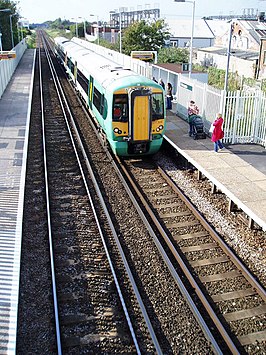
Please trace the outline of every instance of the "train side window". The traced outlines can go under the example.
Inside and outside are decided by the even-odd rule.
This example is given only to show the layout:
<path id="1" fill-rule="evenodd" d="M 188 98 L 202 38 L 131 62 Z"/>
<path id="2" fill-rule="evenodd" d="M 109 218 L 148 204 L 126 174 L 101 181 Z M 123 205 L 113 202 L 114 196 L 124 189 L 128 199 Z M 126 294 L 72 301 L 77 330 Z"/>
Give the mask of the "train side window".
<path id="1" fill-rule="evenodd" d="M 163 96 L 160 92 L 160 94 L 152 94 L 151 106 L 152 110 L 152 120 L 160 119 L 163 118 L 164 114 L 164 101 Z"/>
<path id="2" fill-rule="evenodd" d="M 68 56 L 67 59 L 67 65 L 70 70 L 72 73 L 73 75 L 74 71 L 74 65 L 72 61 Z"/>
<path id="3" fill-rule="evenodd" d="M 125 94 L 121 94 L 117 95 L 114 95 L 113 104 L 113 121 L 118 122 L 118 121 L 123 122 L 128 122 L 128 96 Z"/>
<path id="4" fill-rule="evenodd" d="M 77 72 L 77 80 L 78 82 L 81 86 L 85 92 L 87 95 L 88 93 L 88 86 L 89 82 L 88 80 L 82 72 L 78 69 Z"/>
<path id="5" fill-rule="evenodd" d="M 106 101 L 104 96 L 94 85 L 93 98 L 93 103 L 96 108 L 101 115 L 104 116 L 105 116 L 104 111 L 105 105 L 106 105 Z"/>

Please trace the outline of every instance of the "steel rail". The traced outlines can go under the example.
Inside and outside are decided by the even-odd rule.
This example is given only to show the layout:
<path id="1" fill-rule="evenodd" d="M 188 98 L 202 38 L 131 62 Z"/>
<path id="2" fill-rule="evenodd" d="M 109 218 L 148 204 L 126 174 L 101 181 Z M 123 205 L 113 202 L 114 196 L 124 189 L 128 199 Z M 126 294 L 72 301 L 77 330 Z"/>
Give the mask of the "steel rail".
<path id="1" fill-rule="evenodd" d="M 197 294 L 217 328 L 220 332 L 227 345 L 233 354 L 240 354 L 234 343 L 230 337 L 217 316 L 198 285 L 194 278 L 178 253 L 175 247 L 169 238 L 163 227 L 155 215 L 152 210 L 135 183 L 128 172 L 124 164 L 122 166 L 123 170 L 127 176 L 134 189 L 154 223 L 161 234 L 167 245 L 183 271 L 186 276 L 195 290 Z M 185 201 L 185 197 L 181 200 Z M 181 190 L 179 194 L 182 194 Z"/>
<path id="2" fill-rule="evenodd" d="M 157 353 L 162 355 L 162 351 L 150 321 L 133 276 L 127 261 L 118 237 L 105 203 L 98 184 L 95 175 L 91 166 L 79 134 L 66 98 L 50 57 L 52 77 L 56 79 L 56 90 L 60 91 L 60 102 L 65 104 L 68 111 L 70 121 L 75 133 L 75 137 L 77 140 L 87 168 L 89 172 L 102 207 L 104 210 L 110 228 L 112 232 L 122 259 L 132 287 L 141 310 L 155 348 Z M 102 241 L 114 279 L 123 309 L 128 323 L 131 334 L 137 353 L 141 354 L 137 340 L 126 305 L 112 261 L 104 237 L 93 201 L 86 180 L 85 174 L 82 167 L 69 123 L 65 113 L 64 114 L 69 133 L 83 179 L 88 196 L 94 215 Z"/>
<path id="3" fill-rule="evenodd" d="M 123 165 L 123 169 L 127 175 L 130 182 L 131 182 L 134 189 L 150 216 L 159 231 L 188 279 L 207 311 L 229 348 L 233 354 L 240 354 L 234 343 L 217 316 L 192 275 L 185 264 L 163 228 L 139 189 Z M 229 257 L 236 267 L 241 270 L 243 275 L 257 291 L 262 298 L 265 299 L 265 291 L 253 277 L 247 269 L 232 252 L 198 211 L 171 179 L 159 166 L 158 171 L 167 182 L 178 195 L 179 197 L 186 205 L 207 231 L 215 240 L 221 248 Z"/>
<path id="4" fill-rule="evenodd" d="M 41 104 L 42 130 L 42 139 L 43 147 L 44 167 L 45 188 L 46 200 L 46 205 L 47 217 L 48 229 L 49 249 L 50 253 L 51 275 L 52 279 L 53 301 L 54 305 L 55 325 L 56 329 L 57 349 L 57 353 L 60 355 L 62 354 L 61 340 L 60 333 L 60 325 L 58 311 L 58 307 L 56 285 L 55 269 L 54 260 L 54 255 L 52 241 L 53 241 L 51 220 L 50 209 L 49 186 L 49 182 L 47 166 L 46 141 L 45 128 L 45 119 L 44 104 L 44 100 L 42 86 L 43 81 L 42 80 L 41 52 L 40 43 L 39 44 L 39 67 L 40 89 Z"/>
<path id="5" fill-rule="evenodd" d="M 198 211 L 194 206 L 182 192 L 166 173 L 159 167 L 158 168 L 159 172 L 166 181 L 170 184 L 173 189 L 179 196 L 190 210 L 191 210 L 194 215 L 200 222 L 203 226 L 209 233 L 213 239 L 217 242 L 223 251 L 228 255 L 230 259 L 241 272 L 246 279 L 252 286 L 252 287 L 256 289 L 258 293 L 265 302 L 266 300 L 266 291 L 258 282 L 249 271 L 246 267 L 220 237 L 206 220 Z"/>
<path id="6" fill-rule="evenodd" d="M 210 330 L 195 304 L 186 288 L 178 274 L 155 233 L 153 228 L 148 221 L 138 202 L 136 200 L 132 192 L 116 164 L 114 166 L 131 199 L 139 214 L 146 226 L 167 266 L 171 274 L 179 288 L 180 291 L 186 300 L 193 314 L 197 320 L 199 325 L 206 337 L 209 341 L 213 349 L 216 354 L 223 354 L 223 353 L 213 336 Z M 162 227 L 155 216 L 137 187 L 127 170 L 125 166 L 120 158 L 116 157 L 115 159 L 121 167 L 124 173 L 146 209 L 155 224 L 160 232 Z M 239 354 L 236 348 L 234 354 Z"/>

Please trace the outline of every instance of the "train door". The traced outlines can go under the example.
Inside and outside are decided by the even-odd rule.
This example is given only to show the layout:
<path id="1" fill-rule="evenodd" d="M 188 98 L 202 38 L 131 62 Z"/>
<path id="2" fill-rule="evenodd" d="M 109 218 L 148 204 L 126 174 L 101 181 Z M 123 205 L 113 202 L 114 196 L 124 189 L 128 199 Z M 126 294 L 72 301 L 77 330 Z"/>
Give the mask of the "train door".
<path id="1" fill-rule="evenodd" d="M 150 90 L 144 89 L 133 89 L 129 91 L 129 105 L 130 109 L 129 118 L 129 136 L 131 139 L 131 141 L 150 141 L 152 137 L 151 132 L 151 118 L 150 120 L 151 114 L 150 109 L 151 105 L 150 104 L 151 94 Z"/>

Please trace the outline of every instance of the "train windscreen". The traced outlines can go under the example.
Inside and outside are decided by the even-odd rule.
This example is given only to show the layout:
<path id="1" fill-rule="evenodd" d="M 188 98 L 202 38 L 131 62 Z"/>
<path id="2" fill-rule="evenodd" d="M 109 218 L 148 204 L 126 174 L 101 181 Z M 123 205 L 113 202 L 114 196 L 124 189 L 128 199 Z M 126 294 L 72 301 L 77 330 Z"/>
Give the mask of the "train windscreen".
<path id="1" fill-rule="evenodd" d="M 114 95 L 113 106 L 113 121 L 116 122 L 128 122 L 128 115 L 129 117 L 128 110 L 128 95 L 126 94 L 116 94 L 118 95 Z"/>
<path id="2" fill-rule="evenodd" d="M 152 120 L 162 119 L 164 116 L 164 101 L 163 94 L 161 93 L 153 93 L 152 96 L 151 104 L 152 108 Z"/>

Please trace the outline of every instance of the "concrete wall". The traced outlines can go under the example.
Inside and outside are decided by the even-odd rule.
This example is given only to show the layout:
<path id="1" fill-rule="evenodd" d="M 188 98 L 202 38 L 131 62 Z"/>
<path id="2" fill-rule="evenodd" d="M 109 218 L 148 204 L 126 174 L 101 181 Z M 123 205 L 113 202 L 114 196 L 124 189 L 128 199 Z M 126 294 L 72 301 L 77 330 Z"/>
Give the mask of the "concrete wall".
<path id="1" fill-rule="evenodd" d="M 245 60 L 231 55 L 230 57 L 229 70 L 232 72 L 237 72 L 240 76 L 242 75 L 246 77 L 254 78 L 255 73 L 256 61 L 254 60 Z M 211 65 L 216 67 L 220 69 L 226 70 L 227 62 L 227 56 L 205 51 L 199 50 L 197 52 L 197 58 L 196 62 L 201 65 L 203 65 L 203 63 L 207 63 L 207 65 Z"/>

